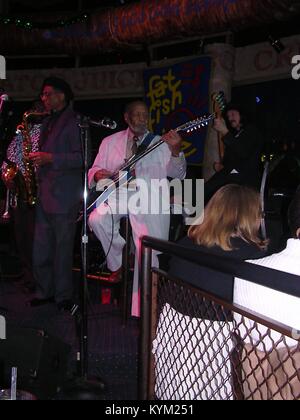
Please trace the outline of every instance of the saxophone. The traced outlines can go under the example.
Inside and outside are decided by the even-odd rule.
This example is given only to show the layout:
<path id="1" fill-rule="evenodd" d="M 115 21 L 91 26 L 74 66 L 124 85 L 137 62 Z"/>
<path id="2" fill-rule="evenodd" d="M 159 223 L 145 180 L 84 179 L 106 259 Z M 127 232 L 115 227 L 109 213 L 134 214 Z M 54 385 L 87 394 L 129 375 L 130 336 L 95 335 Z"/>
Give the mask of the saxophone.
<path id="1" fill-rule="evenodd" d="M 17 134 L 21 133 L 23 138 L 22 145 L 22 158 L 24 166 L 24 175 L 15 163 L 8 161 L 8 164 L 2 176 L 5 181 L 14 181 L 16 188 L 16 192 L 17 198 L 31 206 L 36 205 L 37 193 L 37 189 L 36 174 L 34 166 L 30 160 L 29 155 L 32 150 L 32 146 L 29 127 L 28 126 L 28 119 L 31 117 L 42 117 L 50 114 L 46 112 L 40 112 L 28 111 L 23 114 L 22 123 L 17 126 Z"/>

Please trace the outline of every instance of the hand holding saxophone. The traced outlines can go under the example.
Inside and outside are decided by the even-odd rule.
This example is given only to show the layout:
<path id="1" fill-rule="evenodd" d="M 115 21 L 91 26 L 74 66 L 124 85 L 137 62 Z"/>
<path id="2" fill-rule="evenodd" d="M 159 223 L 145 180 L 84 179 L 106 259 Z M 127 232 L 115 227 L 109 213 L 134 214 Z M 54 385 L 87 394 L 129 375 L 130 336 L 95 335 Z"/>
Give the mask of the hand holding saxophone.
<path id="1" fill-rule="evenodd" d="M 35 152 L 29 154 L 29 158 L 35 166 L 43 166 L 49 164 L 53 162 L 53 157 L 52 153 L 42 152 Z"/>

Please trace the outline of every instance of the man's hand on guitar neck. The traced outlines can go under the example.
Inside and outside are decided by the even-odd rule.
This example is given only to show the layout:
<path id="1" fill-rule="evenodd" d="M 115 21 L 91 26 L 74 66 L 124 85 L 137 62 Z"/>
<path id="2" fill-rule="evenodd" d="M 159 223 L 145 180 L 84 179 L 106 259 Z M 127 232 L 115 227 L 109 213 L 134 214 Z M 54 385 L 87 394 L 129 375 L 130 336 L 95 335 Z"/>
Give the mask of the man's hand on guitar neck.
<path id="1" fill-rule="evenodd" d="M 163 140 L 167 143 L 172 154 L 172 156 L 177 157 L 178 157 L 181 151 L 181 147 L 182 139 L 178 132 L 172 130 L 162 136 Z"/>
<path id="2" fill-rule="evenodd" d="M 214 129 L 223 136 L 227 135 L 229 131 L 223 118 L 215 118 L 213 126 Z"/>
<path id="3" fill-rule="evenodd" d="M 101 180 L 106 179 L 110 179 L 113 174 L 113 173 L 109 171 L 104 169 L 100 169 L 95 173 L 94 178 L 95 183 L 96 183 Z"/>

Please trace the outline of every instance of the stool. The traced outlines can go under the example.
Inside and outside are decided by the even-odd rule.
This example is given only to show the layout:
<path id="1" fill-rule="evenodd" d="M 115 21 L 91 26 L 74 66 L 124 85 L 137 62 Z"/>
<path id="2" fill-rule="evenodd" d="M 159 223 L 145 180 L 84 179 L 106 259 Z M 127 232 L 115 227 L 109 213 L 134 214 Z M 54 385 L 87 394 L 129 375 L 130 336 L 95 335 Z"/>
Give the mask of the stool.
<path id="1" fill-rule="evenodd" d="M 120 231 L 125 241 L 125 245 L 123 249 L 122 258 L 122 266 L 121 281 L 118 283 L 111 283 L 108 281 L 109 273 L 100 273 L 96 272 L 87 274 L 87 280 L 94 280 L 100 283 L 102 288 L 103 293 L 102 297 L 107 298 L 108 301 L 111 296 L 111 288 L 116 287 L 121 288 L 120 298 L 121 306 L 122 322 L 124 326 L 127 322 L 128 318 L 128 314 L 131 307 L 131 300 L 129 294 L 130 289 L 131 265 L 131 260 L 130 258 L 131 252 L 132 231 L 129 216 L 124 216 L 121 220 L 120 227 Z M 81 269 L 73 267 L 73 272 L 81 273 Z M 97 254 L 98 252 L 99 242 L 97 238 L 94 240 L 97 244 Z M 109 293 L 106 297 L 106 288 Z"/>
<path id="2" fill-rule="evenodd" d="M 130 262 L 130 256 L 132 235 L 132 231 L 129 216 L 125 216 L 121 221 L 121 233 L 124 238 L 126 242 L 123 250 L 122 261 L 122 321 L 124 326 L 127 323 L 131 300 L 128 295 L 130 282 L 130 273 L 131 269 Z"/>
<path id="3" fill-rule="evenodd" d="M 129 294 L 130 289 L 131 269 L 131 260 L 130 258 L 131 252 L 132 230 L 130 222 L 129 216 L 124 216 L 120 222 L 120 232 L 123 237 L 125 241 L 125 245 L 123 249 L 122 256 L 122 265 L 121 282 L 119 283 L 121 287 L 121 294 L 120 298 L 121 304 L 122 324 L 126 325 L 128 318 L 128 314 L 130 310 L 131 306 L 131 300 Z M 114 285 L 105 282 L 105 277 L 101 279 L 105 284 L 104 288 L 112 287 Z"/>

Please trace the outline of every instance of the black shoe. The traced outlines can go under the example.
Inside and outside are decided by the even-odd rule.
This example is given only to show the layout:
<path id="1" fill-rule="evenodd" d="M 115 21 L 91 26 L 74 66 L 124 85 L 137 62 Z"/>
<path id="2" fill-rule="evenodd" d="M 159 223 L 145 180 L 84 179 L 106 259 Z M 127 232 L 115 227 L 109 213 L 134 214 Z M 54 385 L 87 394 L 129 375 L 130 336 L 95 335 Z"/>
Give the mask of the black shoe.
<path id="1" fill-rule="evenodd" d="M 60 311 L 69 313 L 73 316 L 76 314 L 79 308 L 79 306 L 71 300 L 63 300 L 63 301 L 58 303 L 57 306 Z"/>
<path id="2" fill-rule="evenodd" d="M 51 298 L 40 299 L 42 298 L 36 298 L 32 299 L 29 303 L 29 306 L 34 307 L 36 307 L 48 304 L 53 303 L 55 302 L 54 297 L 49 297 Z"/>

